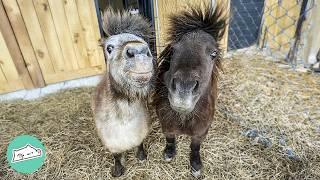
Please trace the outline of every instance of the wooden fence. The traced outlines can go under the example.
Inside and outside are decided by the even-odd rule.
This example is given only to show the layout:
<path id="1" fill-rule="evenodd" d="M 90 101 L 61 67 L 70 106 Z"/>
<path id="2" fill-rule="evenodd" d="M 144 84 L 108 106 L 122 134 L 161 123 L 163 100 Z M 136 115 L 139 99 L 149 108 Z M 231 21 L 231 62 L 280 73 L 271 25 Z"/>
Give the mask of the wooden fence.
<path id="1" fill-rule="evenodd" d="M 15 90 L 24 88 L 23 79 L 19 77 L 18 71 L 14 63 L 13 58 L 10 53 L 8 45 L 5 43 L 4 36 L 6 36 L 6 34 L 0 33 L 0 84 L 0 92 L 6 92 L 13 91 Z M 27 75 L 25 80 L 26 84 L 25 85 L 30 87 L 34 87 L 28 83 L 30 83 L 30 78 L 28 74 L 25 75 Z"/>
<path id="2" fill-rule="evenodd" d="M 0 7 L 0 51 L 0 93 L 26 88 L 42 87 L 48 84 L 102 73 L 105 69 L 104 55 L 102 49 L 98 44 L 100 36 L 94 1 L 90 0 L 1 0 Z"/>

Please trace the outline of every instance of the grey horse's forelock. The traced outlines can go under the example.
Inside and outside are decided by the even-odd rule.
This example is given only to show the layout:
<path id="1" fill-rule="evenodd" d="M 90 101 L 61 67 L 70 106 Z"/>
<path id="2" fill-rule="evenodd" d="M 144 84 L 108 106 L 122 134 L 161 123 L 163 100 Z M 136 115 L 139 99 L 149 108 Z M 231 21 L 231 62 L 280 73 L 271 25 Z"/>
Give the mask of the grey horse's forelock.
<path id="1" fill-rule="evenodd" d="M 108 37 L 111 36 L 120 34 L 125 33 L 133 34 L 144 39 L 145 41 L 149 42 L 151 31 L 150 27 L 151 27 L 150 23 L 143 17 L 140 15 L 132 15 L 127 11 L 115 11 L 111 8 L 107 8 L 104 12 L 103 19 L 103 29 L 105 33 L 106 33 Z"/>

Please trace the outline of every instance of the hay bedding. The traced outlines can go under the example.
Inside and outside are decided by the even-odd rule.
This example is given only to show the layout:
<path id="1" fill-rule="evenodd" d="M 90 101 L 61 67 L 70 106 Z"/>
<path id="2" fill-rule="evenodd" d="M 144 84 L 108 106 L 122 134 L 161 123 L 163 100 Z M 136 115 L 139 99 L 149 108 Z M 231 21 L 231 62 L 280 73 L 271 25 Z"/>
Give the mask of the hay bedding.
<path id="1" fill-rule="evenodd" d="M 276 63 L 263 60 L 257 57 L 251 59 L 246 56 L 237 56 L 224 62 L 225 72 L 221 77 L 219 99 L 216 116 L 208 135 L 202 146 L 202 154 L 204 166 L 202 179 L 320 179 L 320 77 L 312 74 L 295 72 L 279 68 Z M 96 133 L 90 109 L 90 99 L 93 88 L 83 88 L 60 92 L 36 101 L 19 101 L 0 104 L 0 179 L 111 179 L 110 168 L 113 163 L 111 154 L 105 151 Z M 143 162 L 138 162 L 134 156 L 134 151 L 127 152 L 126 174 L 118 179 L 188 179 L 192 178 L 189 171 L 189 139 L 183 136 L 178 138 L 178 153 L 176 157 L 171 163 L 167 163 L 162 160 L 162 151 L 164 147 L 164 139 L 158 123 L 154 122 L 151 133 L 146 141 L 148 160 Z M 6 147 L 11 138 L 21 134 L 33 134 L 40 138 L 47 148 L 47 156 L 45 164 L 40 170 L 32 175 L 21 175 L 8 168 L 5 156 Z"/>

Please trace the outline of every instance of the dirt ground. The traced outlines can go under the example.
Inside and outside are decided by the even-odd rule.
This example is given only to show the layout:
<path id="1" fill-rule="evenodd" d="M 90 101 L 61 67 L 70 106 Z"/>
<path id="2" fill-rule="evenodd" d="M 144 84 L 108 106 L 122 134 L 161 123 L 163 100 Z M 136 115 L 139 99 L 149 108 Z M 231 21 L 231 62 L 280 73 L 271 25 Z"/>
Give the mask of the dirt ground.
<path id="1" fill-rule="evenodd" d="M 224 72 L 220 79 L 217 111 L 208 135 L 202 146 L 201 153 L 204 167 L 201 179 L 320 179 L 320 76 L 316 74 L 296 72 L 290 69 L 282 68 L 280 62 L 271 62 L 257 56 L 234 56 L 224 61 Z M 91 111 L 90 110 L 90 99 L 93 88 L 82 88 L 60 92 L 35 101 L 24 101 L 4 102 L 0 103 L 0 179 L 111 179 L 110 168 L 113 163 L 111 154 L 105 151 L 96 133 Z M 145 143 L 148 155 L 148 160 L 141 162 L 137 161 L 134 155 L 134 150 L 127 153 L 126 158 L 126 174 L 119 179 L 192 179 L 189 164 L 189 148 L 190 138 L 183 136 L 178 137 L 177 155 L 173 161 L 169 163 L 162 160 L 162 151 L 165 145 L 163 136 L 156 117 L 152 129 Z M 39 171 L 31 175 L 22 175 L 9 168 L 5 155 L 8 142 L 14 137 L 22 134 L 36 135 L 44 144 L 47 151 L 46 163 Z"/>

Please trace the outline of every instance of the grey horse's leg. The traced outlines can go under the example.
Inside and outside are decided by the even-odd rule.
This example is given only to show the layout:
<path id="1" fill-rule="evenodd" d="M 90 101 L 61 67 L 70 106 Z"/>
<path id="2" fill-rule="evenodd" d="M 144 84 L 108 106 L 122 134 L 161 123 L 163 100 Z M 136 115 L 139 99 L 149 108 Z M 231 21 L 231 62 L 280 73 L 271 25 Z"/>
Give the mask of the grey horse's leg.
<path id="1" fill-rule="evenodd" d="M 113 177 L 118 177 L 124 174 L 125 167 L 124 169 L 124 167 L 121 163 L 122 154 L 120 153 L 118 154 L 113 154 L 114 158 L 114 167 L 112 169 L 111 173 Z"/>
<path id="2" fill-rule="evenodd" d="M 147 157 L 147 156 L 144 149 L 143 143 L 142 143 L 138 146 L 138 150 L 136 156 L 140 161 L 141 159 L 141 161 L 146 159 Z"/>

